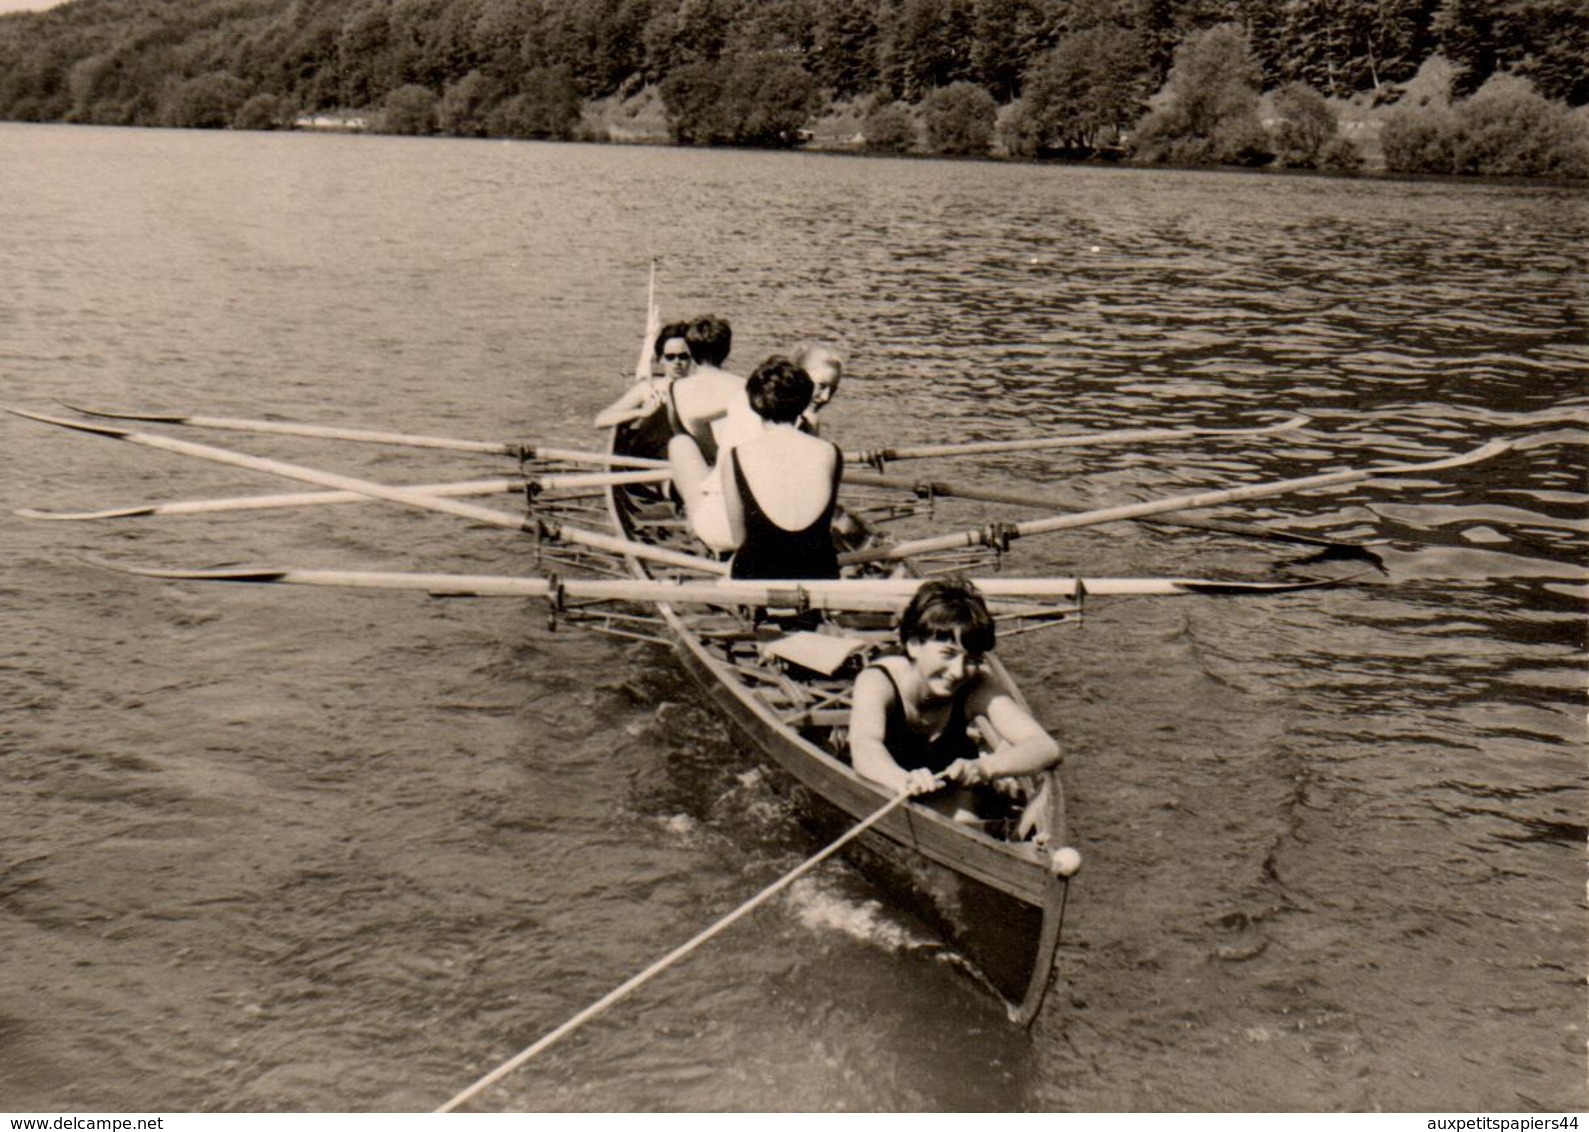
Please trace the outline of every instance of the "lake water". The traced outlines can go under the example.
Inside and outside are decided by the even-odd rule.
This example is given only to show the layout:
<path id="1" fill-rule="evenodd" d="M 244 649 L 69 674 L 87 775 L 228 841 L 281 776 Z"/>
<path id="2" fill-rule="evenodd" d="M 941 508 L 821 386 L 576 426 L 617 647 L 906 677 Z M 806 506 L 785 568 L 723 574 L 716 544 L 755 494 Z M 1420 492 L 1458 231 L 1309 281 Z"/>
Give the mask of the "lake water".
<path id="1" fill-rule="evenodd" d="M 1012 638 L 1000 650 L 1063 748 L 1082 872 L 1073 888 L 1055 992 L 1033 1029 L 1021 1032 L 888 895 L 834 863 L 482 1097 L 480 1108 L 514 1110 L 1583 1110 L 1585 1093 L 1584 682 L 1589 194 L 1561 188 L 370 137 L 170 132 L 0 125 L 0 400 L 49 412 L 62 402 L 597 446 L 589 417 L 624 389 L 654 261 L 665 315 L 717 311 L 734 321 L 739 369 L 810 336 L 844 343 L 851 373 L 828 430 L 848 448 L 1160 425 L 1248 426 L 1307 411 L 1308 430 L 1279 436 L 894 465 L 895 472 L 1048 493 L 1076 509 L 1466 450 L 1488 440 L 1546 434 L 1552 442 L 1451 471 L 1261 500 L 1214 515 L 1342 538 L 1385 540 L 1381 563 L 1299 563 L 1300 548 L 1201 531 L 1110 525 L 1016 542 L 1006 572 L 1271 578 L 1366 569 L 1354 586 L 1263 599 L 1096 599 L 1083 625 Z M 5 418 L 0 434 L 0 1110 L 428 1110 L 818 849 L 661 649 L 549 627 L 538 606 L 388 593 L 162 584 L 93 569 L 83 554 L 153 565 L 262 564 L 532 573 L 536 550 L 522 535 L 383 505 L 72 524 L 11 519 L 14 507 L 74 509 L 289 489 L 281 481 Z M 489 457 L 188 430 L 185 437 L 396 483 L 512 474 Z M 943 500 L 901 534 L 1032 515 Z"/>

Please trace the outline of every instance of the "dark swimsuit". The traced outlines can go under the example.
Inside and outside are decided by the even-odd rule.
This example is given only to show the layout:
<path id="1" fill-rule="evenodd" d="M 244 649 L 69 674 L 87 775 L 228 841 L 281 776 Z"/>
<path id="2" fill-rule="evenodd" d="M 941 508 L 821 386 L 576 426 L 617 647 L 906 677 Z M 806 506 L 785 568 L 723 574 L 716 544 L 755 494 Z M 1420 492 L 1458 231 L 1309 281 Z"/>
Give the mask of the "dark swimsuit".
<path id="1" fill-rule="evenodd" d="M 807 527 L 794 531 L 781 527 L 765 514 L 747 483 L 732 449 L 726 457 L 731 460 L 737 489 L 743 502 L 745 535 L 732 560 L 730 576 L 737 579 L 835 579 L 839 577 L 839 566 L 831 529 L 842 472 L 842 454 L 835 445 L 835 462 L 829 500 L 820 515 Z"/>
<path id="2" fill-rule="evenodd" d="M 904 707 L 904 697 L 895 678 L 885 665 L 874 664 L 867 667 L 879 670 L 889 679 L 895 694 L 887 709 L 884 741 L 889 753 L 903 770 L 927 769 L 937 774 L 959 759 L 975 759 L 979 753 L 976 744 L 968 734 L 965 710 L 966 695 L 957 695 L 943 729 L 936 737 L 929 737 L 912 728 Z"/>
<path id="3" fill-rule="evenodd" d="M 673 382 L 669 380 L 665 399 L 644 417 L 622 425 L 622 438 L 620 449 L 624 454 L 646 458 L 667 459 L 669 442 L 674 436 L 685 433 L 678 415 L 672 392 Z"/>

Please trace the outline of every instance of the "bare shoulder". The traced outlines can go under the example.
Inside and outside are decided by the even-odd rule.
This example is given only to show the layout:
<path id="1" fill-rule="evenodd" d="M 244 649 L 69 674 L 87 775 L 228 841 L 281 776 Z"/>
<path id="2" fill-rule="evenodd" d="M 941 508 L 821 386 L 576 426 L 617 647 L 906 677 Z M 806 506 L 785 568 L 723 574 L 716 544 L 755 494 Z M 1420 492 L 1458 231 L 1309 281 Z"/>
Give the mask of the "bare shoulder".
<path id="1" fill-rule="evenodd" d="M 862 668 L 855 680 L 855 690 L 859 693 L 879 694 L 885 692 L 891 693 L 893 684 L 887 673 L 880 667 L 882 662 L 878 660 Z"/>
<path id="2" fill-rule="evenodd" d="M 967 693 L 966 702 L 968 710 L 975 714 L 981 714 L 987 712 L 993 704 L 1002 700 L 1018 705 L 1005 685 L 991 673 L 985 670 L 979 673 Z"/>
<path id="3" fill-rule="evenodd" d="M 854 690 L 857 696 L 865 696 L 891 702 L 897 694 L 897 685 L 894 678 L 889 671 L 889 666 L 902 658 L 890 657 L 878 657 L 860 671 L 855 680 Z"/>

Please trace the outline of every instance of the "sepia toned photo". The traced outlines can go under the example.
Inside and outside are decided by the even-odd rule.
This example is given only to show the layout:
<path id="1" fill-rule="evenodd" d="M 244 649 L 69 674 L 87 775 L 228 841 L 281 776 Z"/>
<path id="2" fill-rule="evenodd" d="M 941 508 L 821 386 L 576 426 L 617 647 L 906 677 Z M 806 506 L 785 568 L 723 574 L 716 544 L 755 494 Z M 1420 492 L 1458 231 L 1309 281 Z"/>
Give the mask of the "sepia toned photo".
<path id="1" fill-rule="evenodd" d="M 83 1114 L 1512 1114 L 1566 1130 L 1589 1108 L 1585 739 L 1589 500 L 1589 11 L 1576 0 L 70 0 L 0 5 L 0 1113 L 36 1120 Z"/>

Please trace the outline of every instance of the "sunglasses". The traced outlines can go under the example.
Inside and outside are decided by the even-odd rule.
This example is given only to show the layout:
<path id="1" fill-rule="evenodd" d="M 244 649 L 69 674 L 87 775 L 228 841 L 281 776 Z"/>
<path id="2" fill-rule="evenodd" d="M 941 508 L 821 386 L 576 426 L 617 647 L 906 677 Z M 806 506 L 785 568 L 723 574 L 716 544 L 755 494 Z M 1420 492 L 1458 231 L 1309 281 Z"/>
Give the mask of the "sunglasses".
<path id="1" fill-rule="evenodd" d="M 661 358 L 666 362 L 678 362 L 691 360 L 691 355 L 686 352 L 682 353 L 664 353 Z"/>

